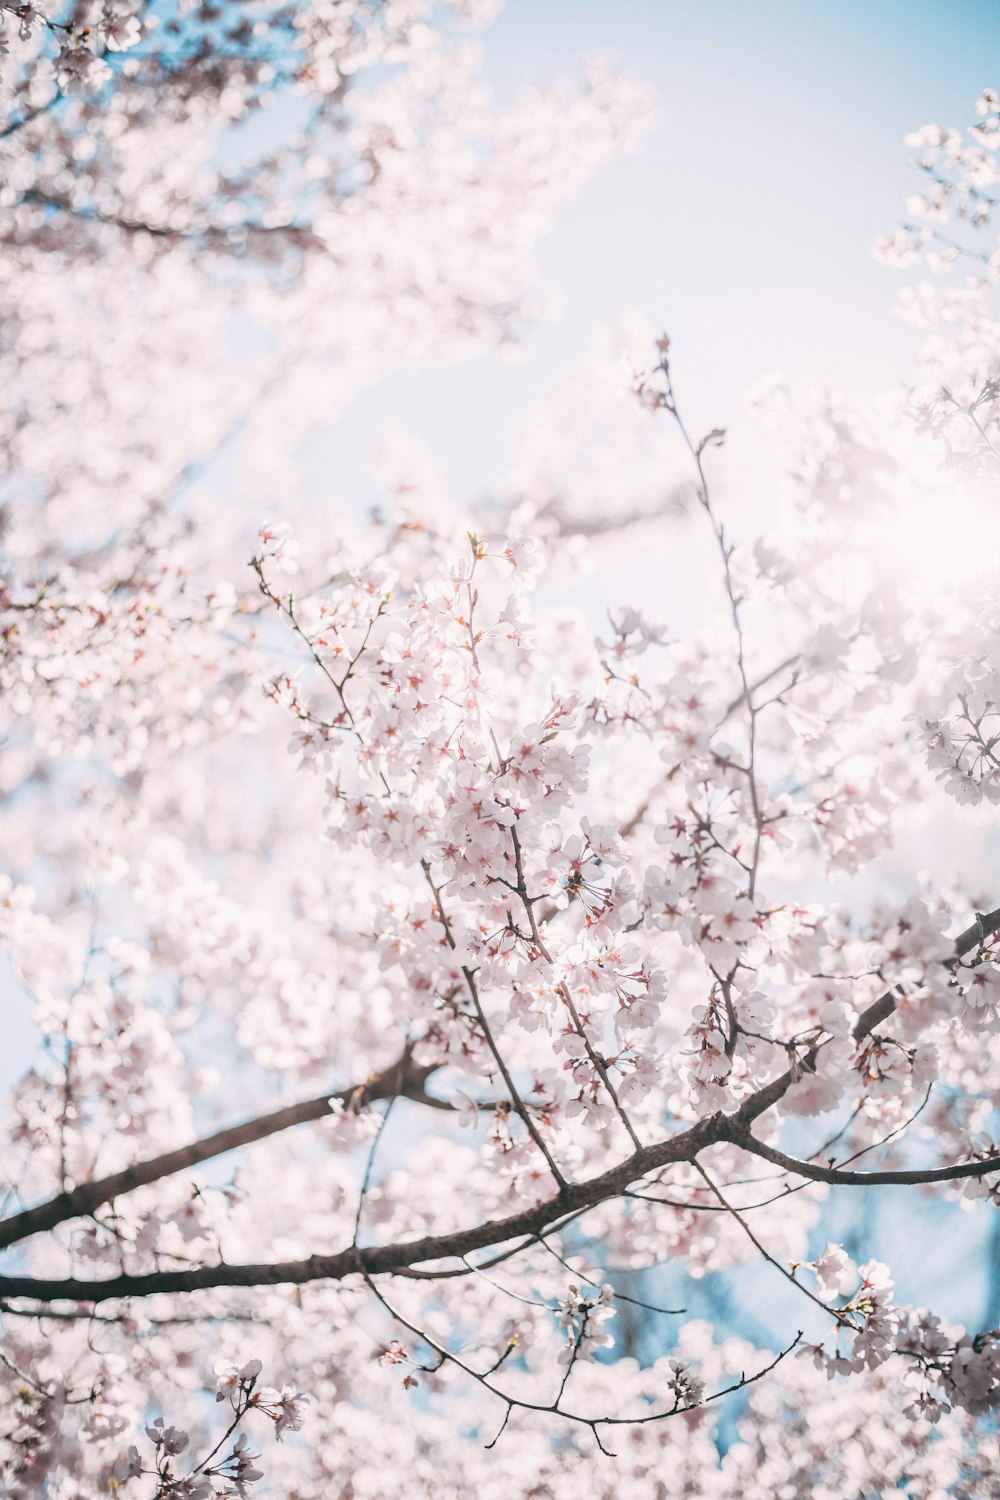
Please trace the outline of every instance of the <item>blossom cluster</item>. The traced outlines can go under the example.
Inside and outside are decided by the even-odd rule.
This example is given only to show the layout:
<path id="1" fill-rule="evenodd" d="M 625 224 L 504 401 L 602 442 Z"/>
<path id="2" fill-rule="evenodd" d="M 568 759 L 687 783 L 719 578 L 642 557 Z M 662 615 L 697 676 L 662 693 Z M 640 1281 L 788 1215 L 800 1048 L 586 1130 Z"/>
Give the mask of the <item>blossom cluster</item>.
<path id="1" fill-rule="evenodd" d="M 406 444 L 382 460 L 386 503 L 368 525 L 299 497 L 298 449 L 336 404 L 397 362 L 513 338 L 531 307 L 530 248 L 553 203 L 647 121 L 645 91 L 607 64 L 492 111 L 465 28 L 489 19 L 490 0 L 326 0 L 304 7 L 181 7 L 169 27 L 124 6 L 81 7 L 68 41 L 30 7 L 0 7 L 25 33 L 6 88 L 2 379 L 17 396 L 0 418 L 0 929 L 5 1007 L 39 1046 L 11 1093 L 3 1170 L 0 1478 L 14 1500 L 157 1491 L 160 1498 L 316 1494 L 383 1500 L 389 1471 L 414 1495 L 580 1494 L 580 1438 L 618 1465 L 606 1488 L 644 1500 L 904 1491 L 919 1500 L 997 1487 L 996 1455 L 979 1422 L 1000 1400 L 1000 1342 L 907 1301 L 898 1267 L 823 1242 L 826 1194 L 909 1184 L 981 1217 L 999 1203 L 1000 967 L 987 812 L 996 798 L 1000 615 L 989 590 L 952 600 L 903 559 L 887 582 L 884 538 L 902 539 L 919 503 L 956 504 L 994 460 L 996 255 L 950 295 L 946 216 L 988 232 L 1000 109 L 987 92 L 971 137 L 921 131 L 922 229 L 905 242 L 940 274 L 943 295 L 916 293 L 909 311 L 933 326 L 924 373 L 949 383 L 915 414 L 908 396 L 864 413 L 834 394 L 791 398 L 773 381 L 755 400 L 787 472 L 779 524 L 755 544 L 735 495 L 744 457 L 722 430 L 688 431 L 667 337 L 621 399 L 597 357 L 556 392 L 512 478 L 472 517 L 456 515 Z M 751 1260 L 801 1302 L 805 1332 L 756 1349 L 689 1314 L 660 1304 L 669 1276 L 710 1305 L 716 1276 Z M 664 573 L 660 604 L 597 595 L 604 550 L 646 547 Z M 683 542 L 697 531 L 713 565 L 697 630 L 678 630 Z M 249 115 L 277 96 L 296 133 L 256 156 Z M 727 1392 L 745 1403 L 722 1458 L 717 1413 Z M 564 488 L 557 476 L 577 438 L 587 450 Z M 495 1465 L 502 1433 L 515 1477 Z"/>
<path id="2" fill-rule="evenodd" d="M 615 1315 L 614 1288 L 610 1283 L 604 1283 L 594 1296 L 589 1296 L 574 1285 L 570 1286 L 568 1295 L 558 1302 L 557 1324 L 565 1331 L 566 1344 L 559 1357 L 561 1362 L 569 1364 L 578 1359 L 592 1359 L 598 1349 L 614 1347 L 614 1337 L 602 1326 Z"/>

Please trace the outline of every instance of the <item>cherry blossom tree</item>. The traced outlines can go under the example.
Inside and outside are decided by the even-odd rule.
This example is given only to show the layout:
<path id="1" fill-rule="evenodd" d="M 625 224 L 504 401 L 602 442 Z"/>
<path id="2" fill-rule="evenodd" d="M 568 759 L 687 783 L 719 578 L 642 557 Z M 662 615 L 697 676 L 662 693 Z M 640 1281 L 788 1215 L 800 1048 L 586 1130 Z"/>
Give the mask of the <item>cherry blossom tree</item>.
<path id="1" fill-rule="evenodd" d="M 995 483 L 1000 390 L 992 244 L 1000 112 L 987 91 L 970 136 L 929 126 L 914 138 L 927 190 L 878 254 L 940 278 L 905 295 L 904 312 L 929 329 L 918 384 L 870 411 L 769 386 L 757 403 L 788 472 L 780 517 L 758 541 L 736 512 L 744 475 L 721 430 L 686 423 L 682 360 L 664 335 L 614 398 L 585 376 L 558 394 L 517 477 L 474 514 L 456 515 L 408 453 L 386 462 L 387 506 L 371 519 L 311 514 L 293 500 L 300 445 L 336 402 L 395 362 L 451 356 L 518 335 L 535 304 L 530 249 L 556 199 L 645 127 L 646 94 L 606 64 L 493 112 L 466 28 L 487 22 L 491 5 L 326 0 L 308 5 L 7 6 L 1 214 L 5 470 L 0 481 L 2 758 L 0 929 L 12 972 L 5 1005 L 31 1014 L 40 1045 L 11 1092 L 4 1146 L 0 1471 L 12 1497 L 447 1496 L 598 1495 L 987 1495 L 1000 1480 L 991 1421 L 1000 1390 L 1000 1335 L 897 1298 L 891 1266 L 827 1238 L 824 1202 L 893 1185 L 986 1215 L 1000 1202 L 997 1102 L 1000 894 L 981 875 L 1000 783 L 996 582 L 944 589 L 890 543 Z M 703 630 L 684 637 L 628 600 L 607 598 L 601 627 L 553 597 L 610 532 L 712 558 Z M 684 1284 L 760 1262 L 789 1321 L 771 1348 L 656 1297 L 656 1269 L 669 1262 Z M 969 833 L 965 882 L 891 866 L 894 841 L 919 822 L 933 842 L 958 817 Z M 603 402 L 610 434 L 571 478 L 555 463 L 568 409 L 591 434 L 588 401 Z M 616 1348 L 615 1314 L 628 1308 L 657 1330 L 652 1362 Z"/>

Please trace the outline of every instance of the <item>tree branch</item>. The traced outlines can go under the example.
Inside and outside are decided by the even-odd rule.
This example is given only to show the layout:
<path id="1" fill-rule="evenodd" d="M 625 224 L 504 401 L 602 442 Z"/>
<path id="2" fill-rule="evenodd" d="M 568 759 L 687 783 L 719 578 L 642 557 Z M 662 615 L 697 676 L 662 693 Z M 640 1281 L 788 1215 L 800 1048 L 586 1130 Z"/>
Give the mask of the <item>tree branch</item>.
<path id="1" fill-rule="evenodd" d="M 714 1115 L 674 1137 L 641 1150 L 608 1171 L 581 1183 L 566 1185 L 559 1193 L 530 1209 L 466 1229 L 378 1247 L 351 1247 L 329 1256 L 315 1255 L 296 1261 L 233 1265 L 219 1264 L 180 1271 L 128 1274 L 97 1281 L 0 1275 L 0 1298 L 28 1297 L 45 1302 L 67 1300 L 94 1304 L 119 1298 L 190 1292 L 218 1287 L 302 1284 L 323 1280 L 341 1280 L 353 1274 L 372 1275 L 402 1273 L 424 1262 L 456 1257 L 527 1235 L 536 1238 L 566 1213 L 580 1212 L 622 1195 L 631 1183 L 668 1163 L 690 1162 L 709 1145 L 731 1142 L 815 1180 L 861 1185 L 945 1181 L 1000 1171 L 1000 1158 L 922 1171 L 889 1173 L 846 1173 L 802 1163 L 754 1140 L 747 1130 L 741 1132 L 737 1117 Z"/>
<path id="2" fill-rule="evenodd" d="M 741 1107 L 733 1119 L 739 1126 L 748 1128 L 752 1123 L 782 1098 L 796 1078 L 814 1070 L 819 1047 L 819 1043 L 808 1050 L 797 1062 L 795 1069 L 789 1069 L 753 1094 Z M 975 922 L 957 936 L 953 958 L 945 961 L 947 967 L 952 967 L 967 953 L 975 949 L 1000 928 L 1000 907 L 987 914 L 978 914 Z M 895 991 L 887 991 L 864 1010 L 859 1017 L 852 1032 L 855 1041 L 860 1042 L 895 1011 L 899 996 Z"/>
<path id="3" fill-rule="evenodd" d="M 935 1168 L 888 1171 L 861 1172 L 822 1166 L 795 1158 L 760 1142 L 747 1131 L 735 1141 L 743 1150 L 782 1167 L 788 1171 L 817 1181 L 835 1185 L 868 1186 L 893 1185 L 917 1185 L 985 1175 L 1000 1171 L 1000 1156 Z"/>
<path id="4" fill-rule="evenodd" d="M 697 1152 L 725 1137 L 728 1122 L 715 1115 L 672 1138 L 638 1152 L 614 1168 L 582 1183 L 568 1184 L 559 1193 L 532 1208 L 498 1220 L 490 1220 L 467 1229 L 381 1247 L 351 1247 L 329 1256 L 314 1255 L 298 1261 L 235 1265 L 222 1264 L 179 1271 L 127 1274 L 99 1281 L 0 1275 L 0 1297 L 28 1296 L 41 1301 L 66 1300 L 95 1303 L 130 1296 L 144 1297 L 163 1293 L 195 1291 L 215 1287 L 300 1284 L 321 1280 L 340 1280 L 352 1274 L 391 1274 L 428 1261 L 457 1257 L 525 1235 L 536 1236 L 570 1212 L 584 1210 L 621 1195 L 631 1182 L 668 1163 L 692 1160 Z"/>
<path id="5" fill-rule="evenodd" d="M 295 1126 L 329 1116 L 331 1103 L 338 1100 L 346 1107 L 393 1097 L 395 1094 L 440 1107 L 441 1101 L 432 1100 L 422 1089 L 431 1068 L 413 1068 L 408 1048 L 394 1064 L 363 1084 L 291 1104 L 241 1124 L 222 1129 L 206 1137 L 65 1192 L 44 1203 L 0 1221 L 0 1249 L 72 1219 L 91 1214 L 98 1207 L 119 1196 Z"/>
<path id="6" fill-rule="evenodd" d="M 426 1261 L 457 1257 L 527 1235 L 535 1239 L 568 1213 L 576 1214 L 623 1194 L 632 1183 L 666 1164 L 693 1160 L 705 1146 L 730 1142 L 797 1175 L 829 1184 L 859 1186 L 928 1184 L 1000 1172 L 1000 1157 L 911 1171 L 856 1172 L 803 1162 L 757 1140 L 751 1133 L 752 1122 L 778 1102 L 803 1069 L 814 1068 L 819 1043 L 796 1065 L 757 1091 L 733 1116 L 715 1115 L 654 1146 L 641 1148 L 618 1166 L 581 1184 L 562 1183 L 557 1194 L 534 1208 L 461 1231 L 381 1247 L 351 1248 L 336 1254 L 286 1262 L 207 1266 L 181 1271 L 132 1274 L 91 1282 L 70 1278 L 0 1277 L 0 1296 L 95 1303 L 123 1297 L 194 1291 L 212 1287 L 299 1284 L 348 1276 L 403 1273 Z M 408 1046 L 396 1063 L 363 1085 L 293 1104 L 74 1189 L 0 1222 L 0 1248 L 89 1212 L 117 1196 L 286 1129 L 325 1116 L 333 1099 L 346 1104 L 402 1096 L 433 1104 L 423 1087 L 432 1068 L 412 1069 Z M 1000 910 L 981 915 L 956 938 L 952 965 L 1000 929 Z M 862 1011 L 852 1034 L 859 1042 L 896 1009 L 897 997 L 890 990 Z"/>
<path id="7" fill-rule="evenodd" d="M 91 204 L 74 204 L 64 197 L 35 188 L 24 190 L 17 206 L 32 205 L 73 216 L 83 221 L 117 228 L 129 234 L 145 233 L 152 237 L 173 241 L 197 239 L 221 243 L 228 247 L 242 236 L 265 236 L 286 235 L 290 241 L 302 246 L 318 247 L 321 243 L 310 225 L 291 221 L 272 225 L 249 221 L 238 222 L 231 225 L 205 224 L 190 224 L 183 226 L 156 223 L 122 214 L 104 211 Z"/>

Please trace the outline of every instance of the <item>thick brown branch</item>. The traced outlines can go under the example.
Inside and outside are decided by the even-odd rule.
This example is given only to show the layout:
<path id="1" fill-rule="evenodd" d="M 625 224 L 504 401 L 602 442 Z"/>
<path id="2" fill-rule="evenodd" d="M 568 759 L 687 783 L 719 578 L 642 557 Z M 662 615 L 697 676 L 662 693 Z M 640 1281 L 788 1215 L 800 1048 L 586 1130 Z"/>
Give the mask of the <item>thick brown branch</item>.
<path id="1" fill-rule="evenodd" d="M 424 1093 L 423 1086 L 430 1070 L 413 1068 L 408 1050 L 391 1066 L 366 1083 L 288 1105 L 256 1118 L 218 1131 L 210 1135 L 75 1188 L 0 1222 L 0 1249 L 39 1232 L 49 1230 L 66 1221 L 92 1213 L 97 1208 L 123 1194 L 188 1169 L 200 1163 L 307 1122 L 327 1117 L 333 1100 L 348 1106 L 402 1095 L 424 1103 L 439 1104 Z"/>
<path id="2" fill-rule="evenodd" d="M 322 1280 L 340 1280 L 352 1274 L 378 1275 L 399 1272 L 421 1263 L 465 1255 L 527 1235 L 536 1236 L 570 1212 L 584 1210 L 621 1195 L 631 1182 L 666 1164 L 690 1160 L 709 1145 L 727 1137 L 728 1122 L 715 1115 L 675 1137 L 642 1150 L 609 1171 L 581 1183 L 566 1185 L 558 1194 L 540 1204 L 503 1219 L 484 1222 L 463 1230 L 380 1247 L 351 1247 L 331 1255 L 274 1263 L 206 1266 L 188 1270 L 122 1276 L 95 1281 L 0 1275 L 0 1298 L 28 1297 L 45 1302 L 67 1300 L 92 1304 L 117 1299 L 227 1287 L 307 1283 Z"/>
<path id="3" fill-rule="evenodd" d="M 729 1141 L 804 1178 L 850 1186 L 917 1185 L 985 1175 L 1000 1170 L 1000 1157 L 936 1168 L 889 1172 L 854 1172 L 800 1161 L 754 1139 L 749 1126 L 784 1095 L 796 1076 L 790 1069 L 756 1092 L 732 1117 L 715 1116 L 666 1141 L 638 1150 L 622 1164 L 589 1181 L 562 1186 L 559 1194 L 533 1209 L 451 1234 L 377 1248 L 346 1250 L 332 1256 L 257 1265 L 204 1267 L 186 1271 L 119 1277 L 105 1281 L 53 1280 L 25 1277 L 0 1277 L 0 1295 L 93 1302 L 223 1286 L 269 1285 L 341 1278 L 355 1271 L 376 1274 L 404 1271 L 422 1262 L 463 1255 L 525 1235 L 535 1236 L 567 1213 L 578 1213 L 616 1196 L 649 1172 L 673 1162 L 690 1161 L 704 1147 Z M 400 1095 L 436 1105 L 423 1089 L 429 1069 L 413 1069 L 406 1051 L 398 1062 L 365 1085 L 291 1105 L 82 1186 L 0 1223 L 0 1248 L 93 1210 L 119 1195 L 295 1125 L 325 1116 L 333 1099 L 371 1101 Z M 1000 908 L 978 918 L 955 939 L 955 962 L 1000 929 Z M 896 997 L 889 991 L 864 1010 L 853 1031 L 859 1041 L 895 1010 Z M 797 1072 L 815 1062 L 815 1047 L 798 1065 Z"/>
<path id="4" fill-rule="evenodd" d="M 739 1127 L 747 1127 L 781 1099 L 796 1078 L 815 1069 L 818 1047 L 813 1047 L 798 1060 L 794 1069 L 789 1069 L 757 1091 L 744 1103 L 733 1118 Z M 982 914 L 955 939 L 955 951 L 953 959 L 947 961 L 951 967 L 962 957 L 973 950 L 1000 929 L 1000 907 L 987 914 Z M 856 1021 L 852 1034 L 855 1041 L 860 1042 L 895 1011 L 900 996 L 894 991 L 887 991 L 864 1010 Z"/>
<path id="5" fill-rule="evenodd" d="M 955 939 L 955 956 L 951 963 L 956 962 L 967 953 L 972 951 L 1000 928 L 1000 908 L 981 916 Z M 893 991 L 884 994 L 863 1012 L 855 1026 L 853 1033 L 855 1041 L 860 1041 L 895 1010 L 898 997 Z"/>
<path id="6" fill-rule="evenodd" d="M 612 1169 L 582 1183 L 569 1184 L 547 1201 L 503 1219 L 487 1221 L 463 1230 L 377 1247 L 351 1246 L 330 1256 L 316 1255 L 295 1261 L 235 1265 L 219 1264 L 180 1271 L 128 1274 L 97 1281 L 0 1275 L 0 1298 L 29 1297 L 39 1302 L 68 1301 L 95 1304 L 127 1297 L 143 1297 L 216 1288 L 308 1283 L 324 1280 L 340 1280 L 357 1273 L 366 1276 L 401 1273 L 426 1262 L 462 1256 L 524 1236 L 538 1237 L 568 1214 L 581 1212 L 622 1195 L 630 1184 L 662 1166 L 683 1161 L 693 1162 L 699 1152 L 714 1144 L 733 1141 L 809 1177 L 854 1185 L 939 1181 L 980 1175 L 1000 1169 L 1000 1159 L 908 1173 L 839 1173 L 787 1158 L 738 1131 L 736 1117 L 714 1116 L 670 1139 L 642 1149 Z"/>
<path id="7" fill-rule="evenodd" d="M 747 1152 L 780 1166 L 792 1173 L 817 1181 L 834 1185 L 867 1186 L 918 1185 L 986 1175 L 990 1173 L 1000 1173 L 1000 1156 L 935 1168 L 889 1171 L 872 1171 L 860 1172 L 823 1166 L 793 1157 L 760 1142 L 747 1132 L 736 1141 Z"/>

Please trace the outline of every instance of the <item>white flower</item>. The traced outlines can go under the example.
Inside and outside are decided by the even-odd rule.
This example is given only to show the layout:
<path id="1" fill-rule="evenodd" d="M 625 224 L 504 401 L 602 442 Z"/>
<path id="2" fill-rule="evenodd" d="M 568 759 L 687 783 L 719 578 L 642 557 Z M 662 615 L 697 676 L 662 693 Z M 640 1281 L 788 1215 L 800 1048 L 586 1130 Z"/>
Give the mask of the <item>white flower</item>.
<path id="1" fill-rule="evenodd" d="M 299 543 L 292 538 L 292 529 L 289 523 L 263 523 L 258 531 L 263 544 L 262 557 L 273 561 L 280 572 L 291 575 L 298 571 Z"/>
<path id="2" fill-rule="evenodd" d="M 254 1467 L 254 1461 L 261 1455 L 248 1452 L 248 1440 L 245 1433 L 239 1436 L 230 1455 L 226 1461 L 226 1467 L 230 1468 L 233 1481 L 240 1496 L 244 1497 L 246 1493 L 244 1485 L 254 1482 L 262 1477 L 262 1471 Z"/>
<path id="3" fill-rule="evenodd" d="M 478 1122 L 479 1105 L 474 1099 L 463 1091 L 456 1089 L 453 1101 L 458 1112 L 458 1123 L 461 1128 L 474 1128 Z"/>
<path id="4" fill-rule="evenodd" d="M 121 11 L 106 3 L 101 23 L 108 49 L 113 52 L 123 52 L 136 45 L 141 37 L 141 26 L 136 16 Z"/>
<path id="5" fill-rule="evenodd" d="M 137 1449 L 134 1445 L 129 1448 L 126 1458 L 116 1461 L 112 1468 L 113 1477 L 122 1483 L 133 1477 L 140 1477 L 142 1473 L 142 1467 L 140 1457 Z"/>
<path id="6" fill-rule="evenodd" d="M 822 1255 L 810 1264 L 817 1278 L 819 1295 L 824 1301 L 838 1295 L 845 1295 L 858 1284 L 858 1271 L 841 1246 L 829 1242 Z"/>
<path id="7" fill-rule="evenodd" d="M 300 1408 L 311 1399 L 306 1393 L 296 1390 L 290 1385 L 285 1385 L 280 1392 L 270 1388 L 260 1391 L 253 1402 L 275 1422 L 275 1436 L 278 1441 L 282 1440 L 285 1431 L 296 1431 L 300 1429 L 304 1414 Z"/>
<path id="8" fill-rule="evenodd" d="M 260 1374 L 263 1365 L 259 1359 L 252 1359 L 239 1367 L 233 1364 L 226 1364 L 214 1367 L 217 1378 L 216 1387 L 216 1401 L 219 1402 L 233 1395 L 243 1386 L 249 1387 Z"/>
<path id="9" fill-rule="evenodd" d="M 147 1435 L 156 1448 L 162 1448 L 164 1453 L 170 1455 L 175 1455 L 183 1451 L 187 1447 L 189 1440 L 187 1432 L 172 1426 L 165 1426 L 162 1418 L 157 1418 L 152 1424 L 145 1429 Z"/>
<path id="10" fill-rule="evenodd" d="M 685 1407 L 695 1406 L 701 1401 L 705 1388 L 704 1381 L 693 1374 L 685 1362 L 672 1358 L 668 1363 L 673 1375 L 667 1387 L 673 1392 L 678 1406 Z"/>

